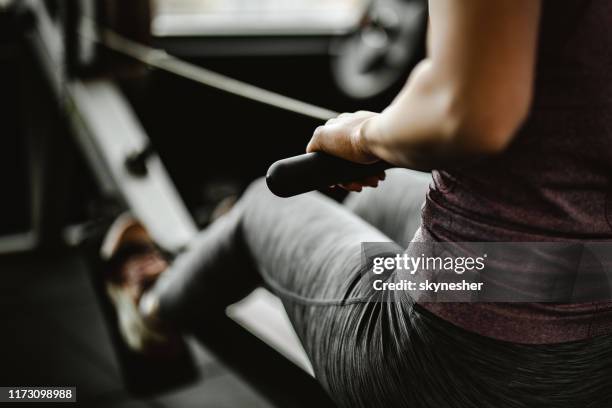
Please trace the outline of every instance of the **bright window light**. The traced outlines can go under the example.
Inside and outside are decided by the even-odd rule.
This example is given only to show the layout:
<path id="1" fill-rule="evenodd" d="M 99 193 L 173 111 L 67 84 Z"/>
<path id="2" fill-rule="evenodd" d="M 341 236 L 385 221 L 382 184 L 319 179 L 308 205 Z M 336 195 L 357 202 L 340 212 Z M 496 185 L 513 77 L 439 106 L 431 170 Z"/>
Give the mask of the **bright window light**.
<path id="1" fill-rule="evenodd" d="M 153 23 L 153 34 L 159 36 L 201 35 L 205 36 L 234 35 L 297 35 L 342 34 L 355 27 L 364 11 L 367 0 L 156 0 L 156 11 Z"/>

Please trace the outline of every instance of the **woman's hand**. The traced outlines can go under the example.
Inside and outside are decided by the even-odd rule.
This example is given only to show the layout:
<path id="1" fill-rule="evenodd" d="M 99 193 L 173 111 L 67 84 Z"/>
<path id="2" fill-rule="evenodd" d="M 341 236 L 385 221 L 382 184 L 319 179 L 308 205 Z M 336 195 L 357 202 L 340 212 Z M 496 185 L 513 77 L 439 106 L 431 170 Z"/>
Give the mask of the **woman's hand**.
<path id="1" fill-rule="evenodd" d="M 379 113 L 364 111 L 360 111 L 355 113 L 344 113 L 335 118 L 331 119 L 323 126 L 318 127 L 315 131 L 307 147 L 307 152 L 314 152 L 319 151 L 354 162 L 366 164 L 374 163 L 380 159 L 371 153 L 365 144 L 361 136 L 364 125 L 371 119 L 377 116 Z M 361 191 L 365 186 L 377 187 L 380 180 L 384 180 L 385 176 L 383 172 L 382 174 L 339 186 L 351 191 Z"/>

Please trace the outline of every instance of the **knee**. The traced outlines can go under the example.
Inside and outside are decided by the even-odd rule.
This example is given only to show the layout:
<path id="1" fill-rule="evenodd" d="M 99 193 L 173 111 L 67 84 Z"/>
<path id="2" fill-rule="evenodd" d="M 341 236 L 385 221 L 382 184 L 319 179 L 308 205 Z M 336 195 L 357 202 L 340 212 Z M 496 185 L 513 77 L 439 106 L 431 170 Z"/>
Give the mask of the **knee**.
<path id="1" fill-rule="evenodd" d="M 248 214 L 252 216 L 256 214 L 255 218 L 260 219 L 270 212 L 271 209 L 279 206 L 282 199 L 277 197 L 269 191 L 264 177 L 255 180 L 248 186 L 240 198 L 236 206 L 242 214 L 244 216 Z"/>
<path id="2" fill-rule="evenodd" d="M 247 188 L 241 198 L 241 201 L 247 203 L 274 206 L 284 205 L 284 207 L 293 205 L 306 199 L 307 200 L 314 196 L 320 196 L 320 193 L 315 191 L 287 198 L 281 198 L 273 194 L 268 187 L 264 176 L 253 181 Z"/>
<path id="3" fill-rule="evenodd" d="M 245 202 L 249 202 L 259 198 L 266 197 L 273 197 L 273 195 L 268 188 L 264 177 L 260 177 L 252 182 L 247 188 L 241 198 L 241 201 Z"/>
<path id="4" fill-rule="evenodd" d="M 263 190 L 268 191 L 266 184 L 265 177 L 260 177 L 251 182 L 246 191 L 258 191 Z"/>

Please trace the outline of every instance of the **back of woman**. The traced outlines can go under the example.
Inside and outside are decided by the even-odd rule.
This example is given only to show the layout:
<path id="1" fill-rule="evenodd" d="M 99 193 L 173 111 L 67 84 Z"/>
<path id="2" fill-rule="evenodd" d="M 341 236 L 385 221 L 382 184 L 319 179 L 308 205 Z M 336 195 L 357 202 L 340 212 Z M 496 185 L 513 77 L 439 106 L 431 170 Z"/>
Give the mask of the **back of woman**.
<path id="1" fill-rule="evenodd" d="M 530 115 L 508 149 L 499 155 L 455 170 L 434 172 L 435 187 L 430 191 L 424 213 L 424 228 L 438 241 L 547 241 L 572 239 L 583 240 L 612 240 L 612 2 L 596 0 L 575 0 L 561 1 L 549 0 L 543 2 L 534 94 Z"/>
<path id="2" fill-rule="evenodd" d="M 529 116 L 508 148 L 500 154 L 460 168 L 446 171 L 434 171 L 434 183 L 429 192 L 423 214 L 423 235 L 431 241 L 478 242 L 590 241 L 612 240 L 612 3 L 598 0 L 581 0 L 559 1 L 543 1 L 533 100 Z M 610 333 L 612 325 L 612 302 L 597 302 L 572 305 L 500 303 L 496 304 L 431 304 L 426 307 L 437 315 L 465 329 L 502 340 L 530 344 L 552 344 L 589 339 L 595 336 Z"/>

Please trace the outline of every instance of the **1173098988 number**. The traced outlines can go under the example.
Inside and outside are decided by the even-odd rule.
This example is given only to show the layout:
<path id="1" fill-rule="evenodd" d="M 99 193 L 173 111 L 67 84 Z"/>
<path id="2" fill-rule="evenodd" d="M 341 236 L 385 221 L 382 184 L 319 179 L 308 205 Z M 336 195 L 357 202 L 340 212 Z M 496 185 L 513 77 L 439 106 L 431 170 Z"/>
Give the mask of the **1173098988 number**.
<path id="1" fill-rule="evenodd" d="M 20 400 L 31 401 L 56 401 L 71 402 L 76 401 L 76 387 L 0 387 L 0 402 L 16 402 Z"/>

